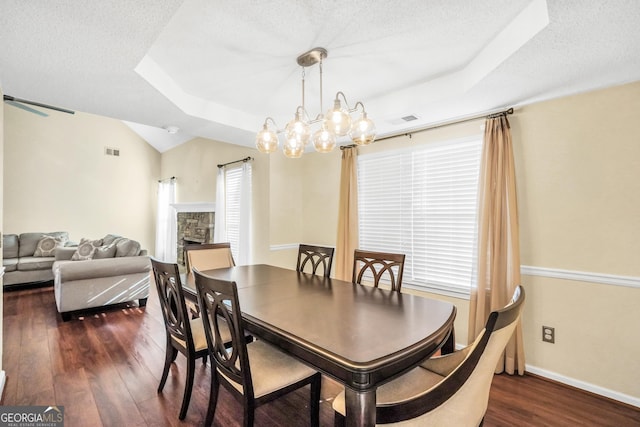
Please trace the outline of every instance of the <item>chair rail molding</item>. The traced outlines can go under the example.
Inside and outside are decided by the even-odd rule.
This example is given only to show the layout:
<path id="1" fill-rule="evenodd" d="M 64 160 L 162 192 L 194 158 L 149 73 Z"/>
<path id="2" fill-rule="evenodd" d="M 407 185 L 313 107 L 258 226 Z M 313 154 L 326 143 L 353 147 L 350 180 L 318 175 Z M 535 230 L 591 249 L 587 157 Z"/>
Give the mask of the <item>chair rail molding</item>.
<path id="1" fill-rule="evenodd" d="M 521 275 L 538 276 L 584 282 L 604 284 L 627 287 L 640 288 L 640 277 L 616 275 L 610 274 L 569 270 L 552 268 L 529 266 L 521 265 Z"/>

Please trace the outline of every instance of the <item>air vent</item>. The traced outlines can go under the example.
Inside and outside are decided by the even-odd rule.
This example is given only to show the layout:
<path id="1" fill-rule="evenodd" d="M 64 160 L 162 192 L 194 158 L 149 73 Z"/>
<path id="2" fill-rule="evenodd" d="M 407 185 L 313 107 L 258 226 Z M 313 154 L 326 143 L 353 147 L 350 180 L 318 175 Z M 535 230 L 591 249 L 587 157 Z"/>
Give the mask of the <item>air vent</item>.
<path id="1" fill-rule="evenodd" d="M 402 117 L 390 120 L 389 122 L 394 125 L 400 125 L 413 121 L 418 120 L 418 116 L 414 115 L 415 114 L 411 114 Z"/>
<path id="2" fill-rule="evenodd" d="M 110 147 L 105 147 L 105 155 L 112 156 L 119 156 L 120 154 L 120 153 L 119 149 Z"/>

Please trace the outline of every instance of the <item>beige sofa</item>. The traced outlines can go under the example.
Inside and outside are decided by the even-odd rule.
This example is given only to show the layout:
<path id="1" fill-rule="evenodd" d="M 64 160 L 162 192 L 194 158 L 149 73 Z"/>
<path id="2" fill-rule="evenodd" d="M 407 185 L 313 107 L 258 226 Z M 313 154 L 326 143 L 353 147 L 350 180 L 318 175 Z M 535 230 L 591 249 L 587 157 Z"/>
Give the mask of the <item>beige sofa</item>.
<path id="1" fill-rule="evenodd" d="M 53 264 L 54 294 L 57 308 L 65 321 L 70 319 L 72 312 L 85 309 L 138 300 L 139 306 L 145 306 L 149 293 L 151 263 L 146 250 L 141 250 L 138 242 L 115 235 L 108 235 L 101 239 L 91 241 L 83 239 L 77 248 L 62 248 L 56 251 L 56 260 Z"/>
<path id="2" fill-rule="evenodd" d="M 20 234 L 4 234 L 3 239 L 3 265 L 5 272 L 3 279 L 4 286 L 11 286 L 41 282 L 53 281 L 52 266 L 55 260 L 55 253 L 60 246 L 73 245 L 69 240 L 67 232 L 29 232 Z M 44 238 L 49 236 L 54 239 Z"/>

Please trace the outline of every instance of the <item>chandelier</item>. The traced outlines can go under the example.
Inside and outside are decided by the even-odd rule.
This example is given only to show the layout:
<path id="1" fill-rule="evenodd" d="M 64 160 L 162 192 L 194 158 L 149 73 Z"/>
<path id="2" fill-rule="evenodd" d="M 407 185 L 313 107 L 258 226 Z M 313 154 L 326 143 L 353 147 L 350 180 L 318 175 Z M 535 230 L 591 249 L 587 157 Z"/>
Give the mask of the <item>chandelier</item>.
<path id="1" fill-rule="evenodd" d="M 374 123 L 368 118 L 363 104 L 359 101 L 351 109 L 343 92 L 336 93 L 333 107 L 323 116 L 322 93 L 322 60 L 327 57 L 327 50 L 323 48 L 315 48 L 297 57 L 297 62 L 302 68 L 302 104 L 296 108 L 294 117 L 283 129 L 279 129 L 275 121 L 270 117 L 266 118 L 262 129 L 256 135 L 256 146 L 260 152 L 269 154 L 277 150 L 279 146 L 279 134 L 284 134 L 283 151 L 284 155 L 290 158 L 297 158 L 301 157 L 307 145 L 311 142 L 317 152 L 326 153 L 333 151 L 337 143 L 337 138 L 348 134 L 353 142 L 358 145 L 367 145 L 375 141 L 376 131 Z M 320 112 L 315 119 L 311 119 L 305 107 L 305 68 L 319 63 L 320 87 Z M 351 114 L 361 110 L 361 115 L 356 120 L 352 120 Z M 312 130 L 316 124 L 317 130 Z"/>

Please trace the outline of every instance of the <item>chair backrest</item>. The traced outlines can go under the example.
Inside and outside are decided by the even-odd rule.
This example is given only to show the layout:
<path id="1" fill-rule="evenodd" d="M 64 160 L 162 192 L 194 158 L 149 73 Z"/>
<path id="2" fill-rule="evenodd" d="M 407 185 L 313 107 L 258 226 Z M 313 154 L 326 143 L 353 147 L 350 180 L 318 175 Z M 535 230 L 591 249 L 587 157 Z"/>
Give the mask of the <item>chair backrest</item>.
<path id="1" fill-rule="evenodd" d="M 391 290 L 400 292 L 401 288 L 405 257 L 405 254 L 385 253 L 381 252 L 365 251 L 356 249 L 354 252 L 354 260 L 353 267 L 352 282 L 360 284 L 365 273 L 368 271 L 373 275 L 373 286 L 377 288 L 382 277 L 387 276 L 391 286 Z"/>
<path id="2" fill-rule="evenodd" d="M 236 266 L 232 255 L 230 243 L 226 242 L 224 243 L 200 244 L 195 244 L 185 245 L 184 249 L 186 257 L 186 262 L 187 276 L 191 276 L 193 268 L 203 271 L 211 269 Z"/>
<path id="3" fill-rule="evenodd" d="M 158 295 L 167 333 L 174 341 L 176 340 L 185 347 L 190 347 L 193 352 L 193 339 L 188 311 L 186 307 L 180 276 L 177 264 L 167 263 L 151 258 L 152 267 Z"/>
<path id="4" fill-rule="evenodd" d="M 243 391 L 244 396 L 253 399 L 253 387 L 245 337 L 240 308 L 236 282 L 220 280 L 204 275 L 194 268 L 194 274 L 203 324 L 211 358 L 214 362 L 219 373 L 236 388 Z M 230 331 L 231 341 L 225 343 L 221 337 L 223 329 Z"/>
<path id="5" fill-rule="evenodd" d="M 480 425 L 487 408 L 491 384 L 498 360 L 501 356 L 515 329 L 524 307 L 525 293 L 522 287 L 518 286 L 510 303 L 502 309 L 490 313 L 484 331 L 469 348 L 472 348 L 462 363 L 441 382 L 433 388 L 424 392 L 409 400 L 401 402 L 377 407 L 376 422 L 380 424 L 393 423 L 418 418 L 426 413 L 438 411 L 445 402 L 459 407 L 469 425 Z M 446 420 L 447 416 L 443 409 L 441 416 Z M 452 408 L 448 408 L 449 415 Z"/>
<path id="6" fill-rule="evenodd" d="M 299 247 L 296 270 L 300 272 L 304 272 L 305 266 L 308 264 L 312 274 L 316 274 L 318 268 L 321 264 L 323 269 L 323 274 L 325 277 L 329 277 L 331 272 L 332 262 L 335 249 L 330 247 L 312 246 L 313 245 L 300 244 Z"/>

